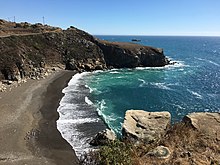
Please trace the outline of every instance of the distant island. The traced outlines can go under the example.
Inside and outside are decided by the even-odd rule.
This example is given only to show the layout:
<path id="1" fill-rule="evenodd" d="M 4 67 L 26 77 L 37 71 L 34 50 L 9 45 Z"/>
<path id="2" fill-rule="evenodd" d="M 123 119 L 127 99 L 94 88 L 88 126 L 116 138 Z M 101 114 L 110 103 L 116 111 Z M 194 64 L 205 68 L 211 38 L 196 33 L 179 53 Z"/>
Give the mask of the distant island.
<path id="1" fill-rule="evenodd" d="M 141 40 L 139 39 L 133 39 L 130 41 L 135 42 L 141 42 Z"/>

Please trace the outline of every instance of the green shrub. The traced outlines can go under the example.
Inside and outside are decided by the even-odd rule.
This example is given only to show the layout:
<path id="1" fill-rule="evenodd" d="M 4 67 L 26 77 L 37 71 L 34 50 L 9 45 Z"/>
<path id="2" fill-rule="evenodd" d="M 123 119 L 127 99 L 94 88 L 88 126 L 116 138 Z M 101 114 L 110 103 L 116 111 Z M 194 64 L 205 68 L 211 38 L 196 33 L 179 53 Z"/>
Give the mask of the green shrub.
<path id="1" fill-rule="evenodd" d="M 85 165 L 89 164 L 90 165 L 131 165 L 135 163 L 133 163 L 133 159 L 134 151 L 132 145 L 129 143 L 125 143 L 118 140 L 116 140 L 112 142 L 105 146 L 100 147 L 100 149 L 95 151 L 91 151 L 91 152 L 84 155 L 81 159 L 81 164 Z"/>

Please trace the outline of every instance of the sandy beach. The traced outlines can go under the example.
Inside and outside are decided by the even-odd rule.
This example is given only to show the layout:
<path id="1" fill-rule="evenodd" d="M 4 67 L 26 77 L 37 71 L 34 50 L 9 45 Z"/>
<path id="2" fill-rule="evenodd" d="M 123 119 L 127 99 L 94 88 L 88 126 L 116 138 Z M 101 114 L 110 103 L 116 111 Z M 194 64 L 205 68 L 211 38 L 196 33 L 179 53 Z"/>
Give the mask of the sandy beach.
<path id="1" fill-rule="evenodd" d="M 22 85 L 7 92 L 0 93 L 0 158 L 0 164 L 15 165 L 40 165 L 44 164 L 53 165 L 57 164 L 72 165 L 77 164 L 77 159 L 72 148 L 62 137 L 56 127 L 56 121 L 58 118 L 57 107 L 59 106 L 59 102 L 63 95 L 62 90 L 67 84 L 74 72 L 66 71 L 59 71 L 53 73 L 45 79 L 39 80 L 30 80 Z"/>

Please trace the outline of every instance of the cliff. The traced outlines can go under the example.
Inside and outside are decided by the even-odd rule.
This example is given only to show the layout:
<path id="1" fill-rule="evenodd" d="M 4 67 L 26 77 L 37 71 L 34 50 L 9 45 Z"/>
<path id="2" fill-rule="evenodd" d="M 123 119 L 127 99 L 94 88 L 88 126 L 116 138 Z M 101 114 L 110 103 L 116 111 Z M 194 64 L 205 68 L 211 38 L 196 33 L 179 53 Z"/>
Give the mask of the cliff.
<path id="1" fill-rule="evenodd" d="M 72 26 L 66 30 L 63 30 L 59 28 L 40 24 L 18 23 L 8 22 L 0 19 L 0 80 L 7 80 L 18 81 L 24 78 L 39 78 L 44 77 L 50 68 L 57 67 L 64 69 L 83 71 L 89 71 L 101 69 L 101 70 L 109 68 L 133 68 L 139 66 L 163 66 L 169 63 L 168 62 L 164 55 L 162 50 L 156 48 L 148 47 L 136 44 L 126 43 L 113 43 L 96 39 L 91 35 Z"/>
<path id="2" fill-rule="evenodd" d="M 185 116 L 182 121 L 171 125 L 171 114 L 168 112 L 149 112 L 141 110 L 128 110 L 125 115 L 124 122 L 122 126 L 122 134 L 123 136 L 121 141 L 110 137 L 106 143 L 99 150 L 87 155 L 87 160 L 93 162 L 97 161 L 97 164 L 106 164 L 106 162 L 113 165 L 115 161 L 119 164 L 140 165 L 146 164 L 165 165 L 181 164 L 182 165 L 219 165 L 220 161 L 220 113 L 200 112 L 192 113 Z M 101 142 L 109 136 L 100 136 L 100 139 L 96 140 Z"/>
<path id="3" fill-rule="evenodd" d="M 169 63 L 167 59 L 163 54 L 163 50 L 159 48 L 155 48 L 132 43 L 118 42 L 111 42 L 98 40 L 97 45 L 103 50 L 104 58 L 108 67 L 119 68 L 124 68 L 145 67 L 157 67 L 164 66 Z"/>

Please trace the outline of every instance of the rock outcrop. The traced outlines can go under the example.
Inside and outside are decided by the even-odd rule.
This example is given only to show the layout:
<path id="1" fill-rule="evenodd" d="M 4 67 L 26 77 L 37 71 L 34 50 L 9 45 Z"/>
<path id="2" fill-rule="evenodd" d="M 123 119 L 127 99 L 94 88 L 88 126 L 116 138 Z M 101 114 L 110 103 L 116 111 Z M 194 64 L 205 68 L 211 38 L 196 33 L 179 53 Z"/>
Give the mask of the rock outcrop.
<path id="1" fill-rule="evenodd" d="M 220 113 L 212 113 L 202 112 L 192 113 L 185 116 L 181 122 L 176 123 L 172 125 L 166 130 L 167 124 L 170 119 L 170 113 L 166 114 L 167 112 L 163 115 L 153 112 L 151 113 L 155 115 L 149 115 L 150 112 L 132 110 L 126 112 L 125 119 L 123 126 L 123 135 L 135 145 L 137 149 L 134 153 L 141 155 L 147 153 L 143 156 L 138 158 L 141 159 L 141 164 L 196 164 L 200 165 L 209 164 L 213 164 L 219 165 L 220 161 L 220 135 Z M 155 139 L 155 143 L 146 144 L 143 139 L 147 138 L 147 142 L 152 139 Z"/>
<path id="2" fill-rule="evenodd" d="M 114 141 L 116 138 L 116 134 L 111 130 L 108 129 L 104 130 L 100 132 L 94 137 L 90 143 L 90 144 L 94 146 L 105 145 L 109 143 L 110 141 Z"/>
<path id="3" fill-rule="evenodd" d="M 125 119 L 122 127 L 122 131 L 123 137 L 132 141 L 142 141 L 146 143 L 151 143 L 159 139 L 165 134 L 167 129 L 170 124 L 171 120 L 171 116 L 169 112 L 148 112 L 141 110 L 128 110 L 125 115 Z"/>
<path id="4" fill-rule="evenodd" d="M 193 113 L 186 115 L 183 119 L 183 123 L 184 121 L 187 125 L 188 124 L 203 134 L 208 138 L 220 141 L 220 113 L 215 113 L 201 112 L 199 113 Z"/>

